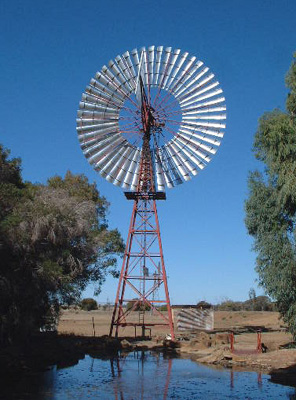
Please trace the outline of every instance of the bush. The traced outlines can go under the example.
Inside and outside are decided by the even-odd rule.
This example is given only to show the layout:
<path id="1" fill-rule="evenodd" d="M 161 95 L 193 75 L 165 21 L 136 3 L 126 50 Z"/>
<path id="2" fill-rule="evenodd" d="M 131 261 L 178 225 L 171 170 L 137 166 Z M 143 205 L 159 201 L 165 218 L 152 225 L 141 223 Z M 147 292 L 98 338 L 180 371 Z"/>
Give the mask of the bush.
<path id="1" fill-rule="evenodd" d="M 226 300 L 216 305 L 215 309 L 221 311 L 240 311 L 243 309 L 242 306 L 242 302 L 236 302 L 229 299 L 226 299 Z"/>
<path id="2" fill-rule="evenodd" d="M 147 303 L 139 302 L 134 310 L 135 311 L 149 311 L 151 308 Z M 137 299 L 134 299 L 134 301 L 129 301 L 126 306 L 127 310 L 130 310 L 133 306 Z"/>
<path id="3" fill-rule="evenodd" d="M 86 311 L 97 310 L 98 308 L 97 301 L 91 298 L 85 298 L 87 299 L 83 299 L 81 303 L 81 308 Z"/>

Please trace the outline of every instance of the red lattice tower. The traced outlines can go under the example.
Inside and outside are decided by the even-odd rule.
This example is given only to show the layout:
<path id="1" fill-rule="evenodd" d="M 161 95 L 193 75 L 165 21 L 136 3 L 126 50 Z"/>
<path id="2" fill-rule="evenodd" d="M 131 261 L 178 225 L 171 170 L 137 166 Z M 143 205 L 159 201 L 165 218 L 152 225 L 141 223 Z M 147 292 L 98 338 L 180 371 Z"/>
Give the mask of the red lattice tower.
<path id="1" fill-rule="evenodd" d="M 110 337 L 115 327 L 115 336 L 118 336 L 119 327 L 133 326 L 142 328 L 142 336 L 145 336 L 145 330 L 147 326 L 168 325 L 172 340 L 174 340 L 174 330 L 163 252 L 157 211 L 156 200 L 165 199 L 164 193 L 155 191 L 154 177 L 150 145 L 151 131 L 155 129 L 157 123 L 147 99 L 141 77 L 140 76 L 141 96 L 141 110 L 143 130 L 143 142 L 137 191 L 132 193 L 126 193 L 127 199 L 133 199 L 134 203 L 128 235 L 112 318 L 110 332 Z M 138 322 L 128 322 L 128 317 L 133 311 L 141 308 L 144 310 L 148 308 L 155 315 L 161 318 L 158 322 L 146 322 L 144 312 Z M 155 292 L 163 285 L 165 298 L 155 300 Z M 125 298 L 126 286 L 130 287 L 137 298 Z M 167 314 L 165 314 L 159 310 L 159 305 L 166 305 Z M 127 308 L 125 304 L 132 304 L 132 308 Z"/>

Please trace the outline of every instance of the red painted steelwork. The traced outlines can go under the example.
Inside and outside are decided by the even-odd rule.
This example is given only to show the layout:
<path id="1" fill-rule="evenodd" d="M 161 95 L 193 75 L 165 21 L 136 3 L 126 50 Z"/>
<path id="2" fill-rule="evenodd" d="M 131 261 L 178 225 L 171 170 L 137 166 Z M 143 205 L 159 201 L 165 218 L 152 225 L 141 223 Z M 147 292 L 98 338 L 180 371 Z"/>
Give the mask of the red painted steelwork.
<path id="1" fill-rule="evenodd" d="M 143 143 L 138 182 L 136 193 L 127 194 L 127 198 L 133 199 L 134 203 L 123 261 L 110 328 L 110 336 L 115 332 L 116 338 L 119 333 L 119 329 L 128 326 L 142 326 L 142 336 L 145 335 L 146 326 L 167 325 L 173 341 L 174 339 L 174 329 L 164 260 L 156 202 L 157 199 L 165 200 L 165 195 L 155 191 L 150 144 L 150 139 L 153 128 L 157 124 L 142 84 L 142 108 L 141 112 L 143 131 Z M 154 321 L 145 322 L 145 311 L 147 307 L 154 316 Z M 139 322 L 135 322 L 132 318 L 133 311 L 139 309 L 143 310 L 139 315 Z M 167 309 L 167 315 L 158 309 L 163 304 Z M 132 301 L 133 305 L 129 309 L 125 306 Z M 162 291 L 163 299 L 156 298 Z M 127 293 L 128 288 L 134 297 Z"/>
<path id="2" fill-rule="evenodd" d="M 257 352 L 262 353 L 262 335 L 261 331 L 257 331 Z"/>
<path id="3" fill-rule="evenodd" d="M 110 337 L 113 333 L 115 327 L 115 336 L 118 336 L 119 327 L 142 325 L 142 332 L 145 333 L 145 326 L 164 325 L 168 325 L 173 340 L 174 338 L 174 332 L 167 280 L 161 241 L 160 231 L 157 212 L 156 201 L 142 198 L 134 202 L 127 242 L 119 281 L 110 330 Z M 161 318 L 160 322 L 150 323 L 145 323 L 144 318 L 141 323 L 129 322 L 128 318 L 135 309 L 139 306 L 145 309 L 145 304 L 157 316 Z M 165 295 L 163 299 L 155 299 L 155 295 L 163 285 Z M 127 286 L 132 289 L 135 295 L 133 299 L 126 297 L 126 290 Z M 167 316 L 157 308 L 162 305 L 166 305 L 168 314 Z M 128 309 L 125 307 L 128 302 L 134 302 L 132 308 Z"/>
<path id="4" fill-rule="evenodd" d="M 249 350 L 239 349 L 235 349 L 234 346 L 235 339 L 234 338 L 234 334 L 232 331 L 229 335 L 230 341 L 230 349 L 232 353 L 239 354 L 249 354 L 262 353 L 262 335 L 261 331 L 257 331 L 257 344 L 256 349 L 252 350 L 248 349 Z"/>
<path id="5" fill-rule="evenodd" d="M 230 337 L 230 348 L 231 352 L 234 352 L 234 334 L 232 331 L 229 335 Z"/>

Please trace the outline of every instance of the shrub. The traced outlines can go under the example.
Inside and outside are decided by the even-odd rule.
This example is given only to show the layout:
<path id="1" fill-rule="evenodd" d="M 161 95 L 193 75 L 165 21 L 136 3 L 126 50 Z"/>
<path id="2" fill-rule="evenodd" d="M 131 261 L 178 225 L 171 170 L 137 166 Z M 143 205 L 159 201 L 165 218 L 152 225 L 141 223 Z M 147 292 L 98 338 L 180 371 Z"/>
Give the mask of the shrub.
<path id="1" fill-rule="evenodd" d="M 149 311 L 151 308 L 147 303 L 139 302 L 134 310 L 135 311 Z M 134 301 L 129 301 L 126 306 L 127 310 L 130 310 L 133 306 L 135 302 L 138 299 L 134 299 Z"/>
<path id="2" fill-rule="evenodd" d="M 229 299 L 226 299 L 226 300 L 217 305 L 216 306 L 215 308 L 220 311 L 241 311 L 242 309 L 242 303 L 240 302 L 236 302 Z"/>
<path id="3" fill-rule="evenodd" d="M 162 311 L 167 311 L 167 305 L 163 305 L 157 308 L 159 309 L 157 310 Z"/>
<path id="4" fill-rule="evenodd" d="M 81 308 L 86 311 L 97 310 L 98 308 L 97 301 L 91 298 L 86 298 L 81 301 Z"/>

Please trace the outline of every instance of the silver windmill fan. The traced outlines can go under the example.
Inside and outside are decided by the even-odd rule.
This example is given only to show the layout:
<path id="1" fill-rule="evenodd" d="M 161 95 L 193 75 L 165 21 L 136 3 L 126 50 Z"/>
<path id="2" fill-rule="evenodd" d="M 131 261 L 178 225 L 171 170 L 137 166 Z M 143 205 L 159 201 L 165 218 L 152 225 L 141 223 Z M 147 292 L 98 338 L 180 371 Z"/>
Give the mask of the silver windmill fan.
<path id="1" fill-rule="evenodd" d="M 136 191 L 142 150 L 143 125 L 141 109 L 141 97 L 139 93 L 140 81 L 142 82 L 150 109 L 153 116 L 151 148 L 154 178 L 157 191 L 165 191 L 165 185 L 169 188 L 188 180 L 206 166 L 216 152 L 221 140 L 225 128 L 226 110 L 225 102 L 220 85 L 208 68 L 194 57 L 177 49 L 152 46 L 127 52 L 111 61 L 96 74 L 83 94 L 78 113 L 77 126 L 78 137 L 84 154 L 92 166 L 109 181 L 130 191 Z"/>

